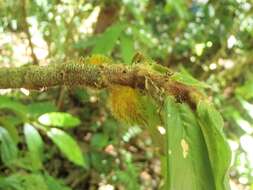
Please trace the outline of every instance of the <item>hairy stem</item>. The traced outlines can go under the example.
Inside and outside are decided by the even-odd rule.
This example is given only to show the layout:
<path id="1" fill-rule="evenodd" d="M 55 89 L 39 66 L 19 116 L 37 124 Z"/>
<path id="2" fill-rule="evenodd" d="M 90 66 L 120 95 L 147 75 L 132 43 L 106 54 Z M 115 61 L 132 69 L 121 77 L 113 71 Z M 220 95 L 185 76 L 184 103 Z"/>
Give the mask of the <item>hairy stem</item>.
<path id="1" fill-rule="evenodd" d="M 97 65 L 86 63 L 79 63 L 67 62 L 60 64 L 52 64 L 48 66 L 38 66 L 32 65 L 14 68 L 0 68 L 0 89 L 14 88 L 38 89 L 61 85 L 70 86 L 77 86 L 81 85 L 98 89 L 109 87 L 116 84 L 119 85 L 128 86 L 146 91 L 153 91 L 148 93 L 154 94 L 154 89 L 150 88 L 147 88 L 147 79 L 152 82 L 153 86 L 161 90 L 156 94 L 160 95 L 161 91 L 168 95 L 173 95 L 179 102 L 186 102 L 192 106 L 196 105 L 191 95 L 196 91 L 193 88 L 186 86 L 175 81 L 171 80 L 169 76 L 148 70 L 144 65 L 127 66 L 123 64 L 103 64 Z"/>

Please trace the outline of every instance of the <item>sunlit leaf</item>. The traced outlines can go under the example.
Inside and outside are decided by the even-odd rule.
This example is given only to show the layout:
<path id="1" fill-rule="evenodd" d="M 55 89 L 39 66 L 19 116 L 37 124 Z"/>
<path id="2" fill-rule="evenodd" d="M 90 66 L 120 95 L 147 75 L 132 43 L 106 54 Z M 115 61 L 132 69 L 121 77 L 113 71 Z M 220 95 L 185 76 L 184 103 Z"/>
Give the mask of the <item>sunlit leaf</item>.
<path id="1" fill-rule="evenodd" d="M 253 119 L 253 104 L 249 103 L 249 102 L 242 99 L 240 99 L 240 103 L 241 103 L 243 108 L 247 111 L 248 115 Z"/>
<path id="2" fill-rule="evenodd" d="M 31 156 L 34 160 L 37 164 L 38 162 L 38 168 L 40 168 L 42 164 L 43 156 L 43 149 L 44 147 L 42 139 L 38 131 L 33 126 L 29 124 L 25 124 L 24 129 L 25 138 L 27 146 L 28 146 L 28 150 L 30 151 Z"/>
<path id="3" fill-rule="evenodd" d="M 48 126 L 52 126 L 66 128 L 70 128 L 75 127 L 80 124 L 80 120 L 77 118 L 68 113 L 60 112 L 50 112 L 52 113 L 47 113 L 40 116 L 38 119 L 41 124 Z"/>
<path id="4" fill-rule="evenodd" d="M 245 98 L 245 99 L 249 99 L 253 97 L 253 80 L 251 80 L 247 82 L 242 86 L 238 86 L 240 87 L 236 88 L 236 93 L 241 96 Z"/>
<path id="5" fill-rule="evenodd" d="M 47 133 L 47 134 L 50 138 L 58 147 L 63 154 L 71 161 L 76 164 L 81 166 L 85 166 L 85 164 L 83 156 L 81 151 L 80 148 L 77 143 L 70 135 L 59 129 L 55 128 L 51 128 Z"/>

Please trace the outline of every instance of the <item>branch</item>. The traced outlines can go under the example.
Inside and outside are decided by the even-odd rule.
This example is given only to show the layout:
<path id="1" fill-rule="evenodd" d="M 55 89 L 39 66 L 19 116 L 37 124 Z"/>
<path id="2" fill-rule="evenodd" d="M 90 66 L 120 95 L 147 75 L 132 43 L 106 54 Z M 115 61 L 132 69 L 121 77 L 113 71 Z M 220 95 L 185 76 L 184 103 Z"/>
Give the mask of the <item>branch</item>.
<path id="1" fill-rule="evenodd" d="M 194 88 L 182 84 L 172 80 L 168 77 L 170 76 L 151 71 L 143 64 L 139 64 L 131 66 L 127 66 L 123 64 L 101 64 L 97 65 L 86 63 L 78 63 L 68 62 L 60 64 L 52 64 L 48 66 L 40 66 L 32 65 L 14 68 L 0 68 L 0 89 L 13 88 L 39 89 L 62 85 L 69 86 L 78 86 L 80 85 L 100 89 L 109 87 L 113 85 L 122 85 L 146 91 L 147 93 L 161 95 L 161 93 L 174 96 L 178 102 L 187 102 L 191 107 L 195 107 L 196 101 L 194 98 L 197 92 Z M 152 81 L 152 86 L 159 90 L 155 92 L 154 88 L 147 87 L 147 81 Z"/>
<path id="2" fill-rule="evenodd" d="M 30 32 L 29 33 L 29 28 L 28 24 L 26 20 L 27 16 L 27 13 L 26 0 L 22 0 L 21 3 L 22 16 L 23 18 L 24 32 L 26 33 L 28 40 L 31 51 L 31 57 L 32 55 L 33 63 L 36 65 L 38 65 L 38 60 L 34 52 L 33 44 L 31 38 L 32 38 Z"/>

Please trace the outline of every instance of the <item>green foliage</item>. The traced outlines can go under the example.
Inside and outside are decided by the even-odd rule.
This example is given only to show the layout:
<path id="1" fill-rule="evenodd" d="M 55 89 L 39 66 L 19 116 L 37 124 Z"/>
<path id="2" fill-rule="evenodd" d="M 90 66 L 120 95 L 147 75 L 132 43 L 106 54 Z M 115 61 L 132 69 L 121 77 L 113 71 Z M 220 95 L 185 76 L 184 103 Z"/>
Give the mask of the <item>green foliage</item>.
<path id="1" fill-rule="evenodd" d="M 104 134 L 102 134 L 98 133 L 94 135 L 91 140 L 91 146 L 95 148 L 100 149 L 104 148 L 108 143 L 108 136 Z"/>
<path id="2" fill-rule="evenodd" d="M 145 110 L 145 128 L 138 126 L 127 126 L 112 119 L 108 110 L 106 91 L 99 93 L 89 89 L 71 87 L 62 91 L 58 88 L 46 89 L 36 92 L 23 89 L 0 91 L 0 144 L 1 154 L 0 189 L 38 189 L 41 182 L 41 189 L 101 189 L 110 185 L 117 189 L 156 189 L 164 182 L 160 177 L 160 173 L 154 163 L 158 156 L 157 147 L 165 146 L 164 139 L 168 134 L 166 141 L 171 148 L 181 150 L 180 138 L 184 138 L 190 147 L 196 145 L 197 149 L 189 149 L 189 158 L 193 157 L 193 160 L 182 158 L 182 152 L 177 151 L 178 159 L 170 156 L 168 162 L 164 161 L 158 168 L 166 168 L 167 163 L 170 167 L 162 173 L 169 172 L 169 185 L 176 184 L 171 182 L 177 179 L 179 185 L 190 185 L 214 183 L 203 176 L 212 176 L 217 189 L 223 187 L 224 177 L 230 160 L 228 151 L 227 140 L 233 152 L 229 179 L 232 189 L 252 189 L 253 153 L 253 128 L 252 103 L 253 99 L 252 34 L 252 0 L 211 1 L 203 0 L 184 1 L 180 0 L 165 0 L 161 1 L 147 0 L 138 1 L 134 0 L 84 1 L 15 1 L 0 1 L 0 67 L 19 66 L 32 63 L 31 49 L 25 25 L 26 20 L 34 52 L 41 65 L 55 62 L 59 64 L 68 60 L 77 60 L 80 55 L 84 57 L 94 52 L 112 56 L 114 61 L 130 65 L 134 52 L 139 51 L 155 60 L 158 64 L 146 67 L 164 74 L 168 71 L 160 68 L 160 64 L 173 70 L 169 75 L 174 80 L 202 91 L 211 99 L 214 105 L 204 102 L 199 103 L 194 112 L 185 104 L 180 104 L 170 100 L 155 108 L 149 97 L 144 97 L 142 105 Z M 77 161 L 68 158 L 70 153 L 59 146 L 48 136 L 52 129 L 63 130 L 73 144 L 79 147 Z M 162 122 L 165 110 L 176 116 L 164 121 L 171 125 L 165 126 Z M 161 135 L 157 128 L 159 122 L 159 128 L 174 132 Z M 205 155 L 209 157 L 209 162 L 203 167 Z M 217 108 L 224 120 L 224 124 L 216 111 L 213 106 Z M 129 108 L 129 104 L 121 104 L 121 107 Z M 183 173 L 182 167 L 190 169 Z M 48 120 L 40 121 L 45 115 Z M 171 109 L 164 106 L 172 104 Z M 182 169 L 169 171 L 176 167 Z M 173 144 L 172 139 L 180 143 Z M 146 177 L 143 181 L 143 170 Z M 196 174 L 195 169 L 201 172 Z M 193 180 L 199 177 L 202 180 Z M 67 183 L 71 188 L 65 187 Z M 196 100 L 200 98 L 190 97 Z M 162 160 L 166 160 L 164 154 Z M 63 153 L 64 157 L 58 156 Z"/>
<path id="3" fill-rule="evenodd" d="M 46 113 L 40 116 L 38 119 L 40 123 L 46 126 L 50 126 L 66 128 L 70 128 L 75 127 L 80 124 L 80 120 L 79 119 L 75 117 L 70 114 L 66 113 L 54 112 L 49 112 L 51 113 Z"/>
<path id="4" fill-rule="evenodd" d="M 131 37 L 132 36 L 130 36 L 126 34 L 122 34 L 120 38 L 121 44 L 120 42 L 121 48 L 121 50 L 122 58 L 124 62 L 124 63 L 129 64 L 131 63 L 132 59 L 133 56 L 135 51 L 134 50 L 134 42 Z"/>
<path id="5" fill-rule="evenodd" d="M 33 162 L 37 164 L 39 165 L 35 168 L 41 168 L 42 166 L 43 158 L 43 154 L 44 146 L 43 141 L 39 133 L 36 128 L 29 124 L 25 124 L 24 128 L 24 132 L 26 143 L 27 144 L 30 156 L 34 161 Z"/>
<path id="6" fill-rule="evenodd" d="M 211 189 L 209 190 L 215 189 L 214 177 L 218 174 L 211 171 L 211 164 L 209 161 L 208 149 L 205 143 L 205 138 L 202 134 L 201 128 L 199 126 L 198 121 L 195 115 L 192 111 L 186 104 L 182 104 L 176 103 L 172 98 L 168 97 L 165 101 L 165 112 L 164 114 L 165 124 L 167 132 L 166 136 L 167 146 L 167 164 L 166 171 L 164 171 L 166 177 L 168 178 L 164 189 Z M 184 177 L 182 182 L 182 176 Z"/>
<path id="7" fill-rule="evenodd" d="M 2 162 L 6 165 L 11 165 L 12 162 L 16 159 L 17 159 L 18 154 L 18 150 L 16 145 L 14 141 L 12 139 L 7 130 L 1 127 L 0 128 L 0 135 L 1 147 L 0 145 L 1 153 L 1 158 Z"/>
<path id="8" fill-rule="evenodd" d="M 214 107 L 208 103 L 204 101 L 200 101 L 197 108 L 198 118 L 199 116 L 199 122 L 205 141 L 208 151 L 209 158 L 214 176 L 215 184 L 215 188 L 218 190 L 228 189 L 228 169 L 230 165 L 231 160 L 231 156 L 230 149 L 228 145 L 222 130 L 224 125 L 223 120 L 220 114 L 216 111 Z"/>
<path id="9" fill-rule="evenodd" d="M 113 25 L 107 29 L 104 33 L 99 36 L 94 47 L 91 53 L 110 54 L 116 43 L 122 31 L 125 27 L 125 24 L 121 23 L 119 23 L 114 25 Z"/>
<path id="10" fill-rule="evenodd" d="M 51 128 L 47 133 L 48 136 L 58 147 L 68 159 L 76 164 L 81 166 L 85 166 L 85 164 L 83 156 L 81 151 L 78 145 L 74 139 L 69 135 L 63 131 L 59 129 L 55 128 Z"/>

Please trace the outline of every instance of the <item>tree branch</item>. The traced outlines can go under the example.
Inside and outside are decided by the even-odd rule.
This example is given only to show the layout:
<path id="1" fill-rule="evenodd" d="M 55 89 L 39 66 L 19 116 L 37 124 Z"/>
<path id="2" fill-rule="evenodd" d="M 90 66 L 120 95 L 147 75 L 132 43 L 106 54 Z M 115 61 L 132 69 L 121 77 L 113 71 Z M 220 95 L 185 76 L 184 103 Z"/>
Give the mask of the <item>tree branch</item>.
<path id="1" fill-rule="evenodd" d="M 52 64 L 48 66 L 38 66 L 32 65 L 15 68 L 0 68 L 0 89 L 15 88 L 38 89 L 61 85 L 72 86 L 78 86 L 80 85 L 100 89 L 109 87 L 113 85 L 122 85 L 143 90 L 151 94 L 157 93 L 159 97 L 161 93 L 174 96 L 178 102 L 187 102 L 191 107 L 195 107 L 196 101 L 194 97 L 198 92 L 193 88 L 171 80 L 169 76 L 147 69 L 145 65 L 139 64 L 131 66 L 127 66 L 122 64 L 101 64 L 97 65 L 86 63 L 79 63 L 67 62 L 60 64 Z M 153 88 L 147 88 L 147 81 L 151 81 L 154 88 L 159 89 L 156 93 Z"/>
<path id="2" fill-rule="evenodd" d="M 26 22 L 27 14 L 26 0 L 22 0 L 21 2 L 22 18 L 23 18 L 24 32 L 26 33 L 28 40 L 31 51 L 31 56 L 33 60 L 33 63 L 36 65 L 38 65 L 38 60 L 35 54 L 32 41 L 31 39 L 32 39 L 31 35 L 29 31 L 29 27 L 27 21 Z"/>

